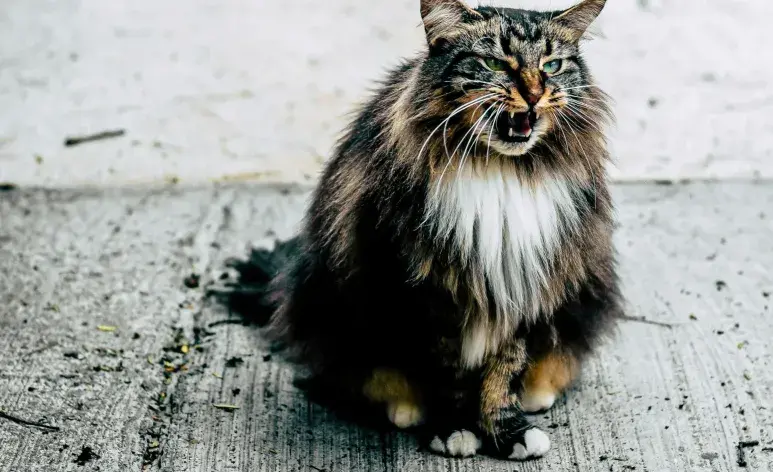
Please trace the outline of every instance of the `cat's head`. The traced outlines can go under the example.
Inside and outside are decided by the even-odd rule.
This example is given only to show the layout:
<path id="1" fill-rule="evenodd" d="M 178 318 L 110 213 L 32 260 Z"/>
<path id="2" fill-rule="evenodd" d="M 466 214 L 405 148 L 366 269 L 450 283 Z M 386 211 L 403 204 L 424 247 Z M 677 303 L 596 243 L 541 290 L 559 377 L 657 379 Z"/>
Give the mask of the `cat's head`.
<path id="1" fill-rule="evenodd" d="M 545 12 L 489 7 L 470 8 L 460 0 L 421 0 L 421 12 L 430 51 L 422 67 L 423 83 L 429 85 L 435 109 L 463 125 L 451 132 L 456 133 L 454 146 L 461 154 L 475 144 L 505 156 L 520 156 L 526 154 L 542 141 L 548 146 L 551 138 L 558 147 L 573 139 L 571 134 L 599 128 L 609 113 L 603 93 L 592 84 L 588 69 L 581 56 L 579 44 L 591 24 L 601 12 L 606 0 L 585 0 L 566 10 Z"/>

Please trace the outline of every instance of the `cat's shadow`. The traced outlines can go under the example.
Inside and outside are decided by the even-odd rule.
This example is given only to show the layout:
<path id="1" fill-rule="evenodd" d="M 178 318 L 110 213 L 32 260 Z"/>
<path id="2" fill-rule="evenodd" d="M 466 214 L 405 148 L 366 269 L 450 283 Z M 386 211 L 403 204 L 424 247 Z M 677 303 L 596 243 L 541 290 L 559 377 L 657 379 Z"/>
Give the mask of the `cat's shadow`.
<path id="1" fill-rule="evenodd" d="M 340 390 L 321 379 L 304 374 L 302 369 L 285 356 L 284 346 L 275 343 L 269 345 L 262 332 L 268 320 L 268 316 L 248 317 L 241 316 L 238 311 L 233 309 L 234 300 L 231 298 L 231 316 L 226 320 L 210 324 L 210 328 L 222 324 L 233 324 L 243 326 L 254 340 L 251 344 L 257 346 L 267 346 L 273 358 L 272 362 L 280 362 L 285 365 L 280 368 L 292 370 L 293 376 L 292 386 L 299 390 L 308 401 L 330 413 L 334 421 L 357 427 L 369 432 L 381 435 L 385 434 L 402 433 L 416 435 L 421 435 L 425 434 L 424 428 L 420 426 L 403 430 L 397 428 L 387 419 L 384 405 L 379 405 L 366 401 L 364 397 L 353 395 L 341 395 Z M 244 300 L 238 300 L 241 308 Z M 217 302 L 222 305 L 224 300 L 222 299 Z"/>
<path id="2" fill-rule="evenodd" d="M 239 273 L 236 278 L 228 278 L 207 290 L 209 301 L 230 314 L 222 323 L 243 325 L 254 340 L 250 345 L 267 347 L 274 361 L 284 364 L 281 368 L 293 371 L 293 384 L 308 401 L 316 407 L 324 409 L 325 423 L 332 422 L 344 427 L 353 426 L 365 433 L 383 438 L 397 434 L 411 436 L 423 445 L 429 433 L 428 428 L 422 425 L 407 429 L 399 429 L 388 420 L 385 405 L 368 402 L 362 395 L 341 395 L 341 389 L 321 379 L 305 375 L 303 368 L 290 360 L 281 344 L 269 342 L 263 333 L 275 308 L 274 304 L 266 301 L 265 295 L 271 280 L 268 274 L 276 274 L 280 267 L 287 263 L 290 254 L 297 249 L 298 239 L 294 238 L 287 241 L 277 241 L 274 250 L 253 249 L 246 259 L 230 259 L 224 264 Z M 217 290 L 217 286 L 224 287 L 228 290 Z"/>

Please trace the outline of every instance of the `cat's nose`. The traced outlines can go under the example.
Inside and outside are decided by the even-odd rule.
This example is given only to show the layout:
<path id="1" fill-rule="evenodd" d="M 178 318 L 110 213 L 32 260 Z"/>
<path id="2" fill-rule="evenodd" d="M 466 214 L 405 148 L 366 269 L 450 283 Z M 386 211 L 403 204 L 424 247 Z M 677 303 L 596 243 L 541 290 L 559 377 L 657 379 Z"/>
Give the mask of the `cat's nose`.
<path id="1" fill-rule="evenodd" d="M 544 93 L 544 89 L 539 70 L 535 69 L 522 70 L 521 79 L 522 90 L 521 94 L 525 101 L 532 107 L 538 103 Z"/>
<path id="2" fill-rule="evenodd" d="M 525 95 L 525 100 L 530 106 L 532 108 L 538 103 L 541 98 L 543 94 L 541 92 L 537 93 L 532 93 L 530 92 Z"/>

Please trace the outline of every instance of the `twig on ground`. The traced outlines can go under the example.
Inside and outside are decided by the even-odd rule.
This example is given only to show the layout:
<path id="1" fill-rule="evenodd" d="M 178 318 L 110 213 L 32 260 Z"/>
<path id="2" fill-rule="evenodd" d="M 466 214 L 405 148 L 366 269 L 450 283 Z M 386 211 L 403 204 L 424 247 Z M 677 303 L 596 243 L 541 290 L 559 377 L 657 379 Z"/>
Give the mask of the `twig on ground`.
<path id="1" fill-rule="evenodd" d="M 122 136 L 125 134 L 125 130 L 121 129 L 116 130 L 111 130 L 89 135 L 69 137 L 65 139 L 64 145 L 68 147 L 75 146 L 83 143 L 100 140 L 114 138 Z"/>
<path id="2" fill-rule="evenodd" d="M 60 431 L 59 427 L 48 425 L 41 423 L 29 421 L 13 416 L 1 410 L 0 411 L 0 418 L 8 420 L 21 425 L 26 426 L 35 427 L 55 432 Z"/>
<path id="3" fill-rule="evenodd" d="M 213 404 L 212 406 L 215 408 L 222 410 L 229 411 L 234 411 L 239 409 L 240 407 L 235 405 L 229 404 Z"/>
<path id="4" fill-rule="evenodd" d="M 643 316 L 635 316 L 619 315 L 618 318 L 625 321 L 636 322 L 658 326 L 667 328 L 671 329 L 676 325 L 668 323 L 650 320 Z"/>
<path id="5" fill-rule="evenodd" d="M 24 354 L 24 357 L 26 357 L 43 352 L 57 346 L 57 343 L 54 341 Z"/>
<path id="6" fill-rule="evenodd" d="M 225 320 L 221 320 L 210 323 L 208 326 L 210 328 L 216 327 L 222 325 L 227 325 L 234 324 L 243 325 L 245 324 L 244 320 L 240 319 L 223 319 Z"/>

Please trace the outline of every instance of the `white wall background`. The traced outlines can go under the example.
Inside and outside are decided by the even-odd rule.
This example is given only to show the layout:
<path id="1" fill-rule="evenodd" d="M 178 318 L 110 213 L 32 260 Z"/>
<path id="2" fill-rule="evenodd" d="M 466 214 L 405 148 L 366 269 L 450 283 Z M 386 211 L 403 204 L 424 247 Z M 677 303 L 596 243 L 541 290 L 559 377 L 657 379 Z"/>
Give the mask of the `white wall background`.
<path id="1" fill-rule="evenodd" d="M 385 68 L 424 45 L 416 0 L 4 0 L 0 1 L 0 182 L 50 186 L 109 185 L 160 182 L 174 178 L 185 182 L 225 179 L 313 180 L 355 101 L 360 100 Z M 618 179 L 732 177 L 773 177 L 773 85 L 769 27 L 773 4 L 771 0 L 610 0 L 598 24 L 605 37 L 585 46 L 599 81 L 616 100 L 618 124 L 611 134 L 617 165 L 611 174 Z M 64 136 L 125 127 L 127 136 L 65 149 Z M 504 6 L 568 7 L 572 0 L 501 0 Z"/>

